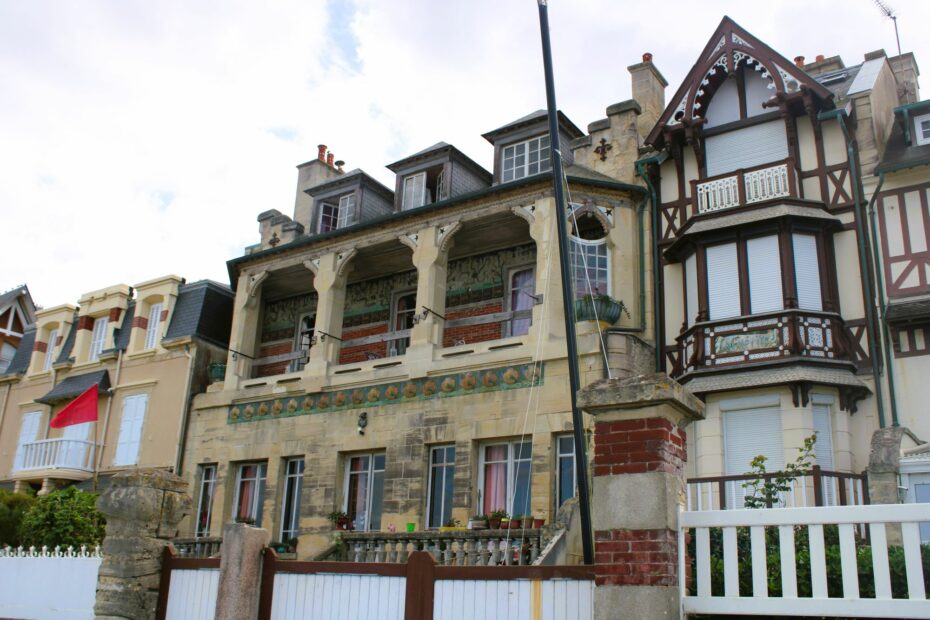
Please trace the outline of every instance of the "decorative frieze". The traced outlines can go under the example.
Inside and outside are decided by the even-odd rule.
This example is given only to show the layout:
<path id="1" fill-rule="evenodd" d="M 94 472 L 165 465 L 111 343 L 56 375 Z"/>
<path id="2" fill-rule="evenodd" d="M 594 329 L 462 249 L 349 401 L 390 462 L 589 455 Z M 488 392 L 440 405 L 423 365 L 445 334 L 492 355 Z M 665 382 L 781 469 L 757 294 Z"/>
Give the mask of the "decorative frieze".
<path id="1" fill-rule="evenodd" d="M 253 421 L 401 404 L 434 399 L 455 397 L 506 390 L 526 388 L 543 383 L 543 364 L 523 364 L 482 370 L 474 370 L 451 374 L 319 393 L 276 398 L 267 400 L 235 404 L 228 409 L 227 424 L 245 423 Z"/>

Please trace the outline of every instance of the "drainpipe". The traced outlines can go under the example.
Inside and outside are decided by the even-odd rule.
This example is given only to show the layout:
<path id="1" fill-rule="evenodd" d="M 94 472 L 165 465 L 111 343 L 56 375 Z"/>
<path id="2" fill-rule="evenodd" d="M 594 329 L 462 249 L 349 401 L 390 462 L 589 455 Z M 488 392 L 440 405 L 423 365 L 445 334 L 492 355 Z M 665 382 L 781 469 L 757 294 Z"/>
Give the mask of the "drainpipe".
<path id="1" fill-rule="evenodd" d="M 115 392 L 119 385 L 120 377 L 121 365 L 123 357 L 123 351 L 119 349 L 116 365 L 114 382 L 112 386 L 108 391 L 108 396 L 107 405 L 105 411 L 104 423 L 99 450 L 96 459 L 96 465 L 94 469 L 94 491 L 97 487 L 99 470 L 101 465 L 105 446 L 111 410 Z"/>
<path id="2" fill-rule="evenodd" d="M 658 244 L 659 228 L 657 201 L 657 191 L 645 169 L 647 164 L 659 164 L 668 156 L 662 153 L 635 162 L 636 172 L 646 183 L 649 193 L 649 198 L 652 208 L 652 260 L 654 268 L 654 284 L 653 289 L 655 350 L 655 372 L 661 372 L 663 365 L 663 359 L 664 337 L 660 311 L 662 278 Z M 643 212 L 647 201 L 644 197 L 639 210 L 640 271 L 641 293 L 641 309 L 643 320 L 643 327 L 645 327 L 645 262 L 644 239 L 644 223 Z"/>
<path id="3" fill-rule="evenodd" d="M 179 437 L 176 445 L 178 450 L 174 470 L 175 475 L 181 476 L 182 470 L 184 452 L 186 448 L 188 422 L 193 396 L 190 394 L 194 371 L 196 350 L 194 355 L 191 354 L 190 348 L 190 344 L 185 344 L 185 353 L 188 359 L 188 365 L 186 383 L 185 389 L 182 396 L 183 400 L 182 407 L 182 417 L 179 432 Z"/>
<path id="4" fill-rule="evenodd" d="M 6 408 L 11 390 L 12 384 L 7 382 L 4 387 L 5 387 L 3 394 L 2 400 L 0 400 L 0 433 L 2 433 L 3 422 L 5 418 L 5 414 Z"/>
<path id="5" fill-rule="evenodd" d="M 871 233 L 870 237 L 871 241 L 873 261 L 877 280 L 877 288 L 883 343 L 885 366 L 887 370 L 887 376 L 892 422 L 892 426 L 899 426 L 897 411 L 893 359 L 890 348 L 890 334 L 886 318 L 887 303 L 885 299 L 883 277 L 881 266 L 881 259 L 877 240 L 878 232 L 878 227 L 876 219 L 875 203 L 885 180 L 885 173 L 880 171 L 878 184 L 875 189 L 869 202 L 868 210 Z"/>
<path id="6" fill-rule="evenodd" d="M 836 119 L 845 138 L 853 192 L 859 260 L 859 264 L 866 300 L 865 307 L 869 348 L 872 359 L 872 369 L 876 395 L 880 429 L 885 427 L 884 402 L 881 384 L 881 372 L 877 360 L 882 355 L 876 339 L 874 308 L 875 298 L 872 288 L 872 275 L 868 262 L 868 252 L 866 246 L 866 222 L 865 215 L 862 211 L 861 194 L 861 182 L 857 165 L 854 141 L 845 122 L 848 112 L 844 107 L 818 113 L 818 120 Z"/>

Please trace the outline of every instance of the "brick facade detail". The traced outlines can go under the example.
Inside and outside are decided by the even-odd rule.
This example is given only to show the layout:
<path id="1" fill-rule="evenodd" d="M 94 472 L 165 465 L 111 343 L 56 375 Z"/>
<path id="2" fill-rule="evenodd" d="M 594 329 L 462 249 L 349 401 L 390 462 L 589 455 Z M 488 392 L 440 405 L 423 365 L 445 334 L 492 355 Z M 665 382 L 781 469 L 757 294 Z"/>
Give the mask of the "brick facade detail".
<path id="1" fill-rule="evenodd" d="M 685 445 L 685 432 L 678 426 L 667 420 L 658 418 L 599 422 L 595 425 L 595 444 L 593 462 L 593 475 L 598 476 L 652 472 L 680 473 L 686 460 Z"/>
<path id="2" fill-rule="evenodd" d="M 491 322 L 481 324 L 457 327 L 445 328 L 443 335 L 443 347 L 455 346 L 456 342 L 462 341 L 466 344 L 470 344 L 500 339 L 502 335 L 503 322 Z M 446 319 L 450 320 L 487 315 L 502 312 L 502 304 L 499 300 L 489 304 L 478 304 L 467 307 L 449 310 L 445 314 Z"/>
<path id="3" fill-rule="evenodd" d="M 122 312 L 122 308 L 111 308 L 108 315 L 108 318 L 111 323 L 115 323 L 119 321 Z"/>
<path id="4" fill-rule="evenodd" d="M 47 343 L 38 340 L 34 342 L 33 350 L 34 352 L 45 353 L 48 347 Z"/>
<path id="5" fill-rule="evenodd" d="M 629 530 L 618 529 L 595 531 L 595 580 L 597 585 L 674 586 L 678 584 L 677 572 L 678 568 L 677 539 L 675 532 L 667 529 Z"/>
<path id="6" fill-rule="evenodd" d="M 92 330 L 95 321 L 94 317 L 88 315 L 78 316 L 77 327 L 78 330 Z"/>
<path id="7" fill-rule="evenodd" d="M 132 322 L 131 327 L 136 328 L 147 329 L 148 325 L 148 321 L 147 317 L 141 316 L 134 316 Z"/>

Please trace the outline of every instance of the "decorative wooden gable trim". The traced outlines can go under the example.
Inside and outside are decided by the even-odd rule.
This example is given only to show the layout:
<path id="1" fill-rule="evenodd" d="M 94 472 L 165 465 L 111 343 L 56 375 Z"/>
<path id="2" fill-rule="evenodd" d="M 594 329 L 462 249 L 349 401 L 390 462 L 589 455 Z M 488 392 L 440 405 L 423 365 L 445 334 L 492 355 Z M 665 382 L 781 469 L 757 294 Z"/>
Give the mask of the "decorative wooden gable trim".
<path id="1" fill-rule="evenodd" d="M 710 99 L 725 77 L 742 65 L 754 68 L 767 80 L 774 95 L 784 95 L 805 90 L 813 93 L 823 100 L 832 98 L 832 93 L 797 66 L 748 32 L 730 18 L 725 16 L 657 123 L 646 139 L 646 143 L 654 146 L 665 130 L 680 127 L 688 127 L 702 120 Z"/>

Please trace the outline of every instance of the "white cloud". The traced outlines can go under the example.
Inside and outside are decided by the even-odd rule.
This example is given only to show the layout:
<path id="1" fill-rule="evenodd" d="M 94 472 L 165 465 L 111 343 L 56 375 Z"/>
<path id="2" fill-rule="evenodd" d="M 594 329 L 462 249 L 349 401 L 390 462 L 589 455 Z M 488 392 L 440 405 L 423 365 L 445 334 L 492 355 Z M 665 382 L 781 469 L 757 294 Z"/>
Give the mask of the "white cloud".
<path id="1" fill-rule="evenodd" d="M 316 156 L 316 143 L 326 143 L 349 168 L 360 167 L 391 186 L 385 165 L 441 139 L 454 144 L 489 168 L 491 150 L 480 134 L 545 105 L 536 3 L 532 2 L 401 0 L 341 0 L 329 2 L 150 2 L 113 0 L 79 4 L 45 1 L 0 3 L 0 206 L 6 259 L 0 289 L 26 281 L 40 304 L 74 303 L 81 293 L 120 282 L 131 284 L 167 273 L 226 281 L 225 262 L 257 239 L 256 214 L 272 207 L 289 214 L 294 202 L 295 165 Z M 841 53 L 848 64 L 860 63 L 863 53 L 881 47 L 894 54 L 894 29 L 869 1 L 813 3 L 796 0 L 775 3 L 683 2 L 632 5 L 609 0 L 551 0 L 550 15 L 559 105 L 582 128 L 603 115 L 605 106 L 630 97 L 627 68 L 649 50 L 670 83 L 670 96 L 725 13 L 787 56 Z M 930 4 L 912 0 L 897 5 L 903 48 L 930 59 L 921 26 L 930 19 Z"/>

